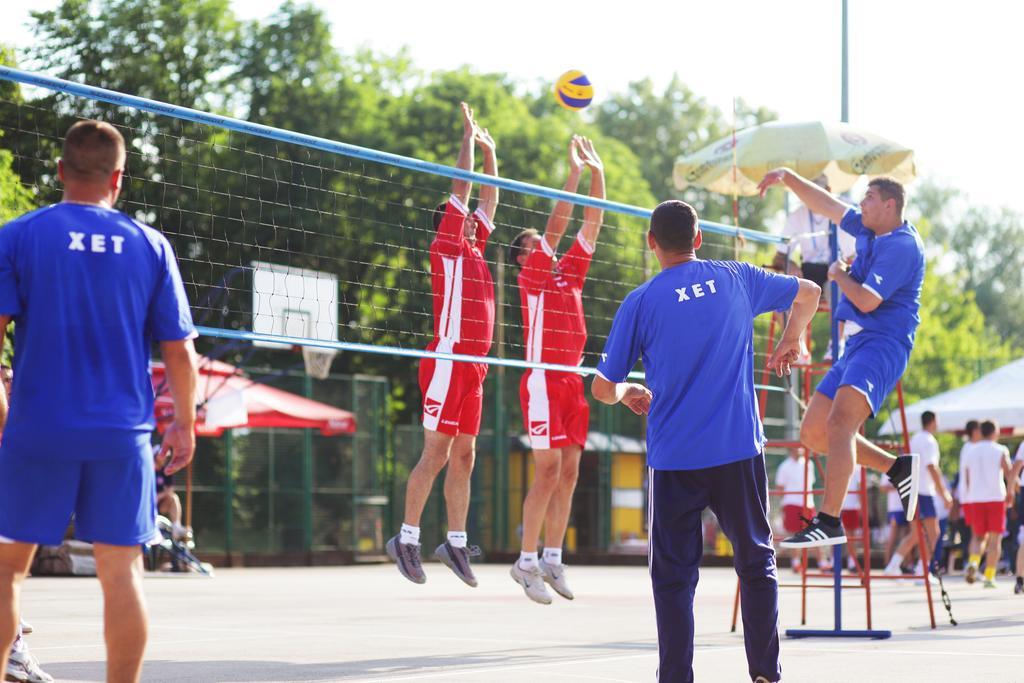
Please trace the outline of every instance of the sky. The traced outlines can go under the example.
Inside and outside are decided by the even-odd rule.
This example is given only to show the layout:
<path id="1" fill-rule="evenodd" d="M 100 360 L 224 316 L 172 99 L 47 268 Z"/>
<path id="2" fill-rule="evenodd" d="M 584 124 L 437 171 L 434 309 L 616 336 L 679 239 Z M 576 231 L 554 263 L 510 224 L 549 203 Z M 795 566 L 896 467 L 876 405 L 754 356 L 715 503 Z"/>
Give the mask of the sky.
<path id="1" fill-rule="evenodd" d="M 378 3 L 314 0 L 332 22 L 336 46 L 348 52 L 364 46 L 386 54 L 407 47 L 415 65 L 428 71 L 469 65 L 478 72 L 505 72 L 528 83 L 552 83 L 564 70 L 581 68 L 596 86 L 596 101 L 646 76 L 663 86 L 677 72 L 688 87 L 724 111 L 731 111 L 734 96 L 778 112 L 780 119 L 839 121 L 841 97 L 841 0 L 701 1 L 602 3 L 564 3 L 521 0 L 515 3 L 392 0 Z M 1011 207 L 1024 213 L 1024 197 L 1015 168 L 1024 155 L 1020 126 L 1024 105 L 1020 71 L 1024 58 L 1019 29 L 1024 18 L 1024 3 L 982 0 L 965 3 L 942 0 L 849 0 L 850 123 L 914 148 L 919 176 L 960 188 L 974 204 Z M 32 41 L 25 28 L 30 10 L 56 7 L 56 0 L 23 0 L 0 22 L 0 41 L 22 47 Z M 243 19 L 268 17 L 281 3 L 277 0 L 232 1 L 233 9 Z"/>

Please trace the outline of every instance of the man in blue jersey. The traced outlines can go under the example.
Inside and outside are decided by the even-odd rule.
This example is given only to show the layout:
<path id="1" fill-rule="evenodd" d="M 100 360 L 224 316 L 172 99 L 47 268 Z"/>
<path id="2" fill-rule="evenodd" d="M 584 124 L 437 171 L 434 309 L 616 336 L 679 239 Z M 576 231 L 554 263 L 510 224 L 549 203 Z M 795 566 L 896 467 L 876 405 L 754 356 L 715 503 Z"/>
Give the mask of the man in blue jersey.
<path id="1" fill-rule="evenodd" d="M 856 239 L 856 255 L 851 267 L 841 259 L 831 264 L 828 275 L 841 292 L 833 317 L 845 322 L 846 350 L 820 382 L 808 406 L 801 427 L 801 442 L 811 450 L 828 455 L 824 499 L 815 518 L 802 530 L 781 542 L 780 547 L 800 549 L 846 543 L 846 537 L 839 520 L 841 508 L 856 463 L 886 473 L 900 497 L 908 523 L 915 518 L 920 480 L 920 458 L 916 453 L 895 457 L 858 435 L 864 421 L 878 412 L 906 369 L 919 321 L 920 296 L 925 270 L 924 246 L 915 228 L 903 219 L 905 193 L 902 184 L 885 177 L 871 179 L 858 211 L 790 170 L 783 168 L 770 171 L 758 185 L 762 196 L 769 186 L 781 183 L 793 191 L 810 210 L 829 219 Z"/>
<path id="2" fill-rule="evenodd" d="M 778 681 L 782 675 L 779 663 L 777 572 L 768 512 L 767 481 L 763 451 L 765 440 L 754 389 L 754 317 L 770 311 L 790 311 L 787 326 L 768 365 L 784 374 L 800 353 L 800 337 L 817 308 L 821 288 L 809 280 L 773 274 L 746 263 L 701 260 L 696 257 L 702 238 L 695 209 L 680 201 L 665 201 L 653 211 L 647 240 L 663 271 L 627 295 L 616 314 L 591 388 L 595 398 L 610 405 L 621 401 L 639 415 L 649 411 L 647 434 L 650 496 L 649 559 L 657 616 L 659 647 L 659 680 L 693 681 L 693 600 L 703 548 L 701 512 L 710 506 L 735 551 L 734 563 L 741 585 L 744 634 L 750 678 L 756 681 Z M 625 379 L 641 357 L 650 391 Z"/>
<path id="3" fill-rule="evenodd" d="M 9 321 L 15 321 L 14 374 L 10 415 L 0 391 L 0 426 L 6 421 L 0 453 L 0 641 L 4 660 L 16 633 L 19 591 L 37 544 L 60 544 L 72 513 L 78 538 L 92 543 L 103 594 L 108 680 L 138 681 L 147 635 L 147 618 L 141 587 L 143 569 L 140 545 L 154 536 L 156 511 L 151 433 L 154 426 L 153 393 L 149 369 L 152 342 L 160 344 L 175 409 L 175 421 L 166 433 L 157 464 L 171 457 L 170 472 L 190 463 L 193 454 L 195 409 L 194 326 L 171 244 L 158 232 L 113 209 L 120 190 L 126 156 L 124 141 L 114 126 L 96 121 L 81 121 L 69 128 L 57 170 L 64 187 L 63 202 L 22 216 L 0 229 L 0 346 Z"/>

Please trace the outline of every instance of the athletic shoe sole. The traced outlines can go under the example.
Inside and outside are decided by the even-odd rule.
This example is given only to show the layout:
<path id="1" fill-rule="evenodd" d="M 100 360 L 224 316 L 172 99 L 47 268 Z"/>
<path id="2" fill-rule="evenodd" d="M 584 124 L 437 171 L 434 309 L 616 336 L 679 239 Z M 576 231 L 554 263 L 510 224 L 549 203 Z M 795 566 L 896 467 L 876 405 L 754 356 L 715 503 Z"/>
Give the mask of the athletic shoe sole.
<path id="1" fill-rule="evenodd" d="M 840 545 L 848 543 L 845 534 L 837 537 L 830 537 L 820 540 L 799 542 L 783 541 L 779 544 L 780 548 L 789 549 L 804 549 Z"/>
<path id="2" fill-rule="evenodd" d="M 422 584 L 426 582 L 426 577 L 425 575 L 420 578 L 416 578 L 408 573 L 399 559 L 399 552 L 396 546 L 398 542 L 397 537 L 393 537 L 386 545 L 386 552 L 389 557 L 395 564 L 402 575 L 410 581 L 417 584 Z"/>
<path id="3" fill-rule="evenodd" d="M 444 543 L 435 550 L 435 557 L 451 570 L 458 578 L 471 587 L 477 587 L 478 583 L 474 577 L 464 575 L 446 549 Z"/>
<path id="4" fill-rule="evenodd" d="M 522 588 L 523 588 L 527 597 L 538 604 L 546 605 L 550 605 L 552 601 L 549 595 L 547 596 L 542 595 L 534 596 L 527 590 L 527 586 L 524 585 L 516 571 L 515 565 L 510 570 L 510 575 L 514 582 Z M 543 586 L 543 579 L 538 577 Z"/>

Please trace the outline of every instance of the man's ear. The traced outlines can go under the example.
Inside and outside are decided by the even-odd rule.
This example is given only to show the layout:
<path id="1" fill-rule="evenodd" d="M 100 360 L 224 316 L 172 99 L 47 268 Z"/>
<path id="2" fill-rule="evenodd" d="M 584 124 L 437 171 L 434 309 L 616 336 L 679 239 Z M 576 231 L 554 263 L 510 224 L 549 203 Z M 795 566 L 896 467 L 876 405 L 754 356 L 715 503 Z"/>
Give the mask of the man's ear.
<path id="1" fill-rule="evenodd" d="M 698 226 L 694 242 L 694 251 L 700 249 L 702 245 L 702 232 Z"/>
<path id="2" fill-rule="evenodd" d="M 648 246 L 651 251 L 655 251 L 656 247 L 658 246 L 655 238 L 652 232 L 648 230 L 647 237 L 647 242 Z"/>

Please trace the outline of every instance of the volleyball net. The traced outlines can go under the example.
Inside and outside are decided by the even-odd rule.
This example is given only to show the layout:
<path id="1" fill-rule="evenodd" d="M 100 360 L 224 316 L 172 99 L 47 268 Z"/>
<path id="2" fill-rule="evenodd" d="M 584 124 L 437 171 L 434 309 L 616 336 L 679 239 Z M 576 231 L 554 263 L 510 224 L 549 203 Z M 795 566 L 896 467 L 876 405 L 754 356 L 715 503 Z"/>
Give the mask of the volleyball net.
<path id="1" fill-rule="evenodd" d="M 567 249 L 579 226 L 583 206 L 603 207 L 606 216 L 582 296 L 589 335 L 580 372 L 591 373 L 622 296 L 658 270 L 645 240 L 650 209 L 608 201 L 351 145 L 0 66 L 0 78 L 31 86 L 32 99 L 9 98 L 0 102 L 0 145 L 12 152 L 14 170 L 42 205 L 59 199 L 55 167 L 65 130 L 77 118 L 100 118 L 120 128 L 128 144 L 126 180 L 118 208 L 162 231 L 174 246 L 201 336 L 225 348 L 309 347 L 348 352 L 343 368 L 386 367 L 398 357 L 441 357 L 522 368 L 555 366 L 526 362 L 516 268 L 507 262 L 507 244 L 525 227 L 542 230 L 555 201 L 568 198 L 577 206 L 562 246 Z M 474 182 L 474 200 L 482 182 L 502 190 L 494 230 L 484 255 L 495 278 L 497 310 L 493 350 L 485 359 L 424 351 L 434 336 L 429 249 L 435 233 L 431 218 L 434 207 L 447 198 L 453 177 Z M 774 235 L 703 221 L 703 258 L 736 258 L 764 264 L 781 240 Z M 452 107 L 453 142 L 458 143 L 457 108 Z M 615 197 L 615 178 L 608 178 L 608 195 Z M 755 345 L 763 362 L 764 338 Z"/>

